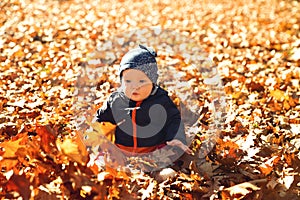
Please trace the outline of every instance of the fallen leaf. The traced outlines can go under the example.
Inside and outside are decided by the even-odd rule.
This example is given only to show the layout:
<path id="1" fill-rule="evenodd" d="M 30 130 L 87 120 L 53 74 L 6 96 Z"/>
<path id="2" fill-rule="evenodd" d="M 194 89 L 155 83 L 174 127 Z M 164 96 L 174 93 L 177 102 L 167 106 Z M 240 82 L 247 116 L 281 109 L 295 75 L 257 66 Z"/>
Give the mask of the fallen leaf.
<path id="1" fill-rule="evenodd" d="M 83 165 L 88 162 L 88 154 L 85 148 L 82 148 L 82 145 L 81 140 L 77 139 L 65 138 L 61 143 L 60 139 L 58 139 L 56 140 L 56 144 L 58 148 L 63 154 L 67 156 L 71 159 Z"/>
<path id="2" fill-rule="evenodd" d="M 24 143 L 24 142 L 26 139 L 27 135 L 24 135 L 24 137 L 20 137 L 19 135 L 19 138 L 15 140 L 12 140 L 6 141 L 0 144 L 0 154 L 2 158 L 2 160 L 0 160 L 0 168 L 5 168 L 7 171 L 15 167 L 15 165 L 17 165 L 19 161 L 18 160 L 18 156 L 16 155 L 17 151 L 21 148 L 26 148 L 26 146 Z"/>
<path id="3" fill-rule="evenodd" d="M 273 170 L 275 165 L 280 161 L 280 157 L 276 156 L 273 156 L 273 157 L 269 159 L 265 162 L 258 166 L 261 172 L 266 176 L 270 174 Z"/>
<path id="4" fill-rule="evenodd" d="M 294 176 L 292 175 L 288 175 L 281 178 L 279 182 L 283 184 L 286 190 L 290 189 L 291 186 L 294 181 Z"/>
<path id="5" fill-rule="evenodd" d="M 30 182 L 25 175 L 26 174 L 19 175 L 13 174 L 13 175 L 9 180 L 6 185 L 8 191 L 17 191 L 23 198 L 24 199 L 29 199 L 31 194 L 30 187 Z"/>
<path id="6" fill-rule="evenodd" d="M 284 91 L 277 89 L 273 90 L 270 91 L 270 96 L 271 96 L 275 99 L 280 102 L 283 102 L 286 98 L 288 101 L 289 97 L 287 96 L 286 96 Z"/>
<path id="7" fill-rule="evenodd" d="M 238 184 L 231 187 L 227 188 L 222 191 L 222 199 L 242 199 L 247 195 L 253 192 L 254 191 L 260 190 L 260 188 L 255 185 L 248 182 L 243 182 L 245 183 Z"/>
<path id="8" fill-rule="evenodd" d="M 141 199 L 143 200 L 151 198 L 155 192 L 156 184 L 156 182 L 152 181 L 148 184 L 147 188 L 143 189 L 145 188 L 141 188 L 138 192 L 142 194 L 142 195 Z"/>
<path id="9" fill-rule="evenodd" d="M 37 125 L 36 128 L 36 132 L 41 138 L 41 146 L 43 150 L 47 153 L 52 153 L 55 149 L 56 148 L 55 143 L 57 133 L 55 131 L 50 125 Z"/>

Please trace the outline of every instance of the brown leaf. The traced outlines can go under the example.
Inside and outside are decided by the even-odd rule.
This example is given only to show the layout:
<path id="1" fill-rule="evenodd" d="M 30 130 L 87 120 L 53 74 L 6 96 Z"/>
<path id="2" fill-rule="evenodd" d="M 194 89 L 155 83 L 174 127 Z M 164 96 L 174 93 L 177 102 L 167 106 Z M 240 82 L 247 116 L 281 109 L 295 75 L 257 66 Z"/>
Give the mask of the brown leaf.
<path id="1" fill-rule="evenodd" d="M 56 132 L 50 125 L 37 125 L 36 128 L 36 132 L 41 138 L 41 143 L 42 151 L 43 149 L 46 153 L 50 153 L 52 152 L 56 149 L 55 142 L 57 133 Z"/>
<path id="2" fill-rule="evenodd" d="M 242 123 L 238 122 L 237 122 L 234 127 L 233 133 L 235 134 L 233 135 L 243 135 L 248 134 L 248 132 L 247 128 L 242 125 Z"/>
<path id="3" fill-rule="evenodd" d="M 253 91 L 262 92 L 264 91 L 264 89 L 263 85 L 259 84 L 261 83 L 251 81 L 251 82 L 246 84 L 246 88 L 247 87 L 249 91 Z"/>
<path id="4" fill-rule="evenodd" d="M 13 174 L 11 178 L 9 180 L 6 186 L 8 192 L 9 191 L 17 191 L 23 198 L 24 199 L 29 199 L 30 197 L 31 192 L 30 189 L 30 181 L 26 178 L 25 174 L 19 175 Z"/>

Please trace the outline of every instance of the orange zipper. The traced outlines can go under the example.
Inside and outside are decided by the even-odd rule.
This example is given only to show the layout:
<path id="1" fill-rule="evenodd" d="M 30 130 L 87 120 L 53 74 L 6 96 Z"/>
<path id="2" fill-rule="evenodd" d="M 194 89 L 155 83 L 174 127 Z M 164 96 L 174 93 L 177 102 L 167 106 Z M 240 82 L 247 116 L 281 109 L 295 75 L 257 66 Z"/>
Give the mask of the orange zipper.
<path id="1" fill-rule="evenodd" d="M 137 146 L 137 132 L 136 117 L 136 109 L 141 105 L 142 101 L 138 101 L 140 102 L 137 102 L 135 107 L 132 113 L 132 117 L 133 131 L 133 146 L 134 152 L 136 152 Z"/>

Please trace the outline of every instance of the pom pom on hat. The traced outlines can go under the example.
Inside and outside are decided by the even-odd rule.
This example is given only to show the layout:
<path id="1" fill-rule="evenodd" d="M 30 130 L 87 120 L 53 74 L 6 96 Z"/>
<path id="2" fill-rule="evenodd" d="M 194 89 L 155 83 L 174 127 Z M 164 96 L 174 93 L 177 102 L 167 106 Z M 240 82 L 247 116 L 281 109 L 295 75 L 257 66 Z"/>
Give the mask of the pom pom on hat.
<path id="1" fill-rule="evenodd" d="M 120 64 L 119 74 L 121 78 L 122 76 L 122 72 L 127 69 L 135 69 L 143 71 L 153 83 L 156 83 L 158 78 L 158 70 L 157 63 L 155 58 L 157 55 L 154 49 L 149 47 L 144 46 L 140 44 L 138 48 L 133 49 L 127 52 L 123 57 Z"/>

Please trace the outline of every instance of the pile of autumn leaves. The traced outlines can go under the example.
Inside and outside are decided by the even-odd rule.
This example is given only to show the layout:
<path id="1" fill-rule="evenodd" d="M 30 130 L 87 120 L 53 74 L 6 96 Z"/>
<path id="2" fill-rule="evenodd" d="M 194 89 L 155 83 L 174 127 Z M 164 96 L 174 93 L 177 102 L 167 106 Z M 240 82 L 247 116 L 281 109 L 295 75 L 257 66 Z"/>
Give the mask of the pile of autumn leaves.
<path id="1" fill-rule="evenodd" d="M 80 67 L 84 67 L 84 57 L 89 45 L 94 47 L 97 34 L 87 27 L 77 27 L 82 23 L 90 23 L 88 19 L 95 20 L 91 15 L 82 21 L 79 15 L 74 18 L 81 22 L 63 26 L 64 22 L 56 29 L 53 23 L 42 29 L 27 17 L 31 15 L 39 16 L 48 9 L 42 6 L 31 13 L 30 7 L 36 4 L 28 4 L 28 10 L 20 1 L 5 1 L 1 4 L 1 24 L 5 34 L 1 34 L 0 105 L 0 168 L 0 198 L 5 199 L 14 199 L 20 196 L 24 199 L 119 199 L 160 199 L 164 198 L 181 199 L 299 199 L 300 167 L 299 150 L 300 145 L 299 132 L 299 34 L 292 23 L 278 22 L 279 27 L 266 24 L 265 28 L 281 31 L 283 44 L 275 38 L 270 39 L 267 47 L 263 47 L 265 36 L 257 34 L 250 43 L 243 37 L 244 32 L 238 34 L 239 29 L 234 22 L 231 28 L 238 32 L 227 40 L 222 37 L 214 38 L 214 31 L 222 30 L 210 24 L 213 30 L 197 33 L 201 42 L 217 54 L 215 60 L 222 70 L 223 80 L 228 98 L 228 120 L 213 150 L 202 160 L 195 156 L 182 157 L 182 167 L 176 168 L 177 172 L 169 171 L 171 177 L 165 180 L 163 175 L 137 173 L 117 170 L 111 167 L 99 168 L 90 158 L 81 136 L 70 124 L 72 117 L 71 107 L 74 78 Z M 192 147 L 196 152 L 206 138 L 200 132 L 195 138 Z M 201 126 L 205 127 L 209 118 L 209 109 L 205 106 L 200 121 Z M 69 7 L 68 3 L 79 3 L 78 12 L 83 8 L 89 10 L 92 6 L 71 1 L 62 3 L 61 7 Z M 99 20 L 98 26 L 105 27 L 107 32 L 113 26 Z M 53 3 L 48 3 L 54 13 L 58 14 Z M 286 49 L 286 45 L 292 43 L 293 49 Z M 110 88 L 114 84 L 109 82 L 104 83 Z M 187 77 L 193 78 L 193 74 L 186 72 Z M 251 31 L 256 31 L 254 22 Z M 127 18 L 128 24 L 134 23 Z M 119 12 L 110 12 L 113 16 Z M 10 21 L 9 16 L 15 16 Z M 19 8 L 23 12 L 16 12 Z M 216 21 L 223 19 L 219 17 Z"/>

